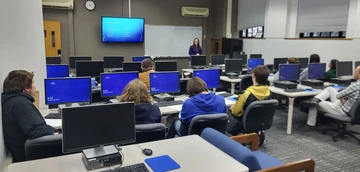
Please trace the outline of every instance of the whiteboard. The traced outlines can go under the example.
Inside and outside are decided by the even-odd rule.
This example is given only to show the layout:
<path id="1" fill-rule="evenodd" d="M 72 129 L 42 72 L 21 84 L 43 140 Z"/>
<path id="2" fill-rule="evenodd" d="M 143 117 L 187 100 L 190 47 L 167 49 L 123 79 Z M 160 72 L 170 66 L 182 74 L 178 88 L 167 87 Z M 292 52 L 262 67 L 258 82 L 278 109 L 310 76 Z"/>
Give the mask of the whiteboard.
<path id="1" fill-rule="evenodd" d="M 199 38 L 200 42 L 200 45 L 202 45 L 202 26 L 169 26 L 149 25 L 145 25 L 145 54 L 152 56 L 189 56 L 188 52 L 189 48 L 192 44 L 194 38 Z"/>

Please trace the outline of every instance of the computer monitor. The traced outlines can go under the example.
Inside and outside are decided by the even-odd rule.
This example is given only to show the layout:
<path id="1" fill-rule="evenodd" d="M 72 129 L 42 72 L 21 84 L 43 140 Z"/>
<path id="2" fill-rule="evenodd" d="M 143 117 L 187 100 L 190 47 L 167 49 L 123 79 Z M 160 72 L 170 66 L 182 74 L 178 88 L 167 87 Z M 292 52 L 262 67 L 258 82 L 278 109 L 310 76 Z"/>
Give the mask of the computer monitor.
<path id="1" fill-rule="evenodd" d="M 229 73 L 233 72 L 241 74 L 242 72 L 242 60 L 240 59 L 225 59 L 225 73 Z"/>
<path id="2" fill-rule="evenodd" d="M 360 66 L 360 61 L 356 61 L 355 64 L 355 68 L 359 66 Z"/>
<path id="3" fill-rule="evenodd" d="M 211 56 L 210 54 L 211 61 L 211 65 L 224 65 L 225 55 L 223 54 L 212 54 Z"/>
<path id="4" fill-rule="evenodd" d="M 288 60 L 288 58 L 274 58 L 274 60 L 273 64 L 274 64 L 273 68 L 275 71 L 279 70 L 279 64 L 286 64 Z"/>
<path id="5" fill-rule="evenodd" d="M 61 57 L 57 56 L 53 56 L 55 57 L 46 57 L 46 64 L 61 64 Z"/>
<path id="6" fill-rule="evenodd" d="M 349 76 L 353 75 L 353 66 L 352 61 L 346 61 L 342 62 L 337 62 L 336 65 L 336 71 L 337 77 L 345 76 Z"/>
<path id="7" fill-rule="evenodd" d="M 300 65 L 301 69 L 304 69 L 308 67 L 309 62 L 309 58 L 305 57 L 303 58 L 298 58 L 300 62 Z"/>
<path id="8" fill-rule="evenodd" d="M 206 56 L 205 56 L 199 55 L 201 56 L 191 56 L 191 66 L 206 66 Z"/>
<path id="9" fill-rule="evenodd" d="M 69 63 L 70 69 L 75 69 L 76 67 L 76 63 L 74 62 L 79 61 L 91 61 L 92 59 L 92 57 L 88 56 L 70 56 L 69 59 Z"/>
<path id="10" fill-rule="evenodd" d="M 280 64 L 279 67 L 279 80 L 282 81 L 295 81 L 299 80 L 300 70 L 300 64 Z"/>
<path id="11" fill-rule="evenodd" d="M 89 77 L 80 77 L 78 78 L 66 78 L 46 79 L 44 80 L 45 86 L 45 104 L 48 105 L 53 105 L 70 103 L 87 102 L 91 102 L 91 78 Z"/>
<path id="12" fill-rule="evenodd" d="M 104 72 L 104 66 L 103 61 L 76 61 L 76 76 L 79 77 L 85 76 L 94 77 L 100 77 L 100 74 Z"/>
<path id="13" fill-rule="evenodd" d="M 175 93 L 180 91 L 180 76 L 178 71 L 174 71 L 172 72 L 153 72 L 149 74 L 150 84 L 150 92 L 151 94 L 170 93 Z"/>
<path id="14" fill-rule="evenodd" d="M 122 56 L 104 56 L 103 58 L 104 64 L 104 68 L 122 68 L 122 65 L 124 61 L 124 57 Z"/>
<path id="15" fill-rule="evenodd" d="M 202 79 L 206 84 L 208 89 L 214 88 L 218 88 L 220 85 L 220 77 L 221 71 L 218 69 L 207 69 L 203 70 L 195 70 L 193 71 L 194 77 L 198 77 Z"/>
<path id="16" fill-rule="evenodd" d="M 148 58 L 152 59 L 151 58 L 150 56 L 133 56 L 132 59 L 133 62 L 141 62 L 145 59 Z"/>
<path id="17" fill-rule="evenodd" d="M 264 59 L 249 59 L 248 62 L 248 71 L 250 71 L 257 66 L 262 65 L 264 65 Z"/>
<path id="18" fill-rule="evenodd" d="M 177 71 L 177 61 L 156 61 L 155 64 L 155 71 Z"/>
<path id="19" fill-rule="evenodd" d="M 262 54 L 250 54 L 250 59 L 261 59 L 262 58 Z"/>
<path id="20" fill-rule="evenodd" d="M 124 73 L 126 71 L 137 71 L 140 72 L 138 73 L 143 72 L 141 66 L 141 62 L 123 62 L 123 69 Z"/>
<path id="21" fill-rule="evenodd" d="M 104 97 L 112 97 L 121 95 L 123 92 L 123 91 L 128 83 L 135 79 L 138 79 L 138 73 L 137 71 L 135 72 L 130 72 L 110 73 L 102 73 L 100 79 L 101 77 L 101 96 Z"/>
<path id="22" fill-rule="evenodd" d="M 47 74 L 47 78 L 54 78 L 69 77 L 69 65 L 63 64 L 64 65 L 59 64 L 55 65 L 57 64 L 53 64 L 51 65 L 47 65 L 46 68 Z"/>
<path id="23" fill-rule="evenodd" d="M 247 64 L 247 55 L 245 54 L 233 54 L 233 59 L 241 59 L 243 63 L 244 64 L 242 65 Z"/>
<path id="24" fill-rule="evenodd" d="M 87 106 L 71 107 L 66 107 L 61 109 L 62 119 L 62 149 L 64 153 L 75 152 L 90 148 L 103 149 L 101 146 L 120 144 L 127 144 L 135 142 L 135 107 L 134 103 L 127 102 L 129 103 L 118 103 Z"/>
<path id="25" fill-rule="evenodd" d="M 326 63 L 310 63 L 308 67 L 308 79 L 325 79 L 326 67 Z"/>

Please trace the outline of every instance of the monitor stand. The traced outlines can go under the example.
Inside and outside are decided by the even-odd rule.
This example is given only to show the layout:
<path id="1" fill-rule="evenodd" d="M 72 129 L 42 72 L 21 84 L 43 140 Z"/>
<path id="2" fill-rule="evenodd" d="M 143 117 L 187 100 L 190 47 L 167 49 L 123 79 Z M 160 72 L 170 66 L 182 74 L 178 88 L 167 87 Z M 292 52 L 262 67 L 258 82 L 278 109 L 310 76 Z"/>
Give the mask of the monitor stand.
<path id="1" fill-rule="evenodd" d="M 231 72 L 227 73 L 224 74 L 230 78 L 235 78 L 239 77 L 239 73 Z"/>
<path id="2" fill-rule="evenodd" d="M 88 149 L 82 151 L 82 159 L 85 165 L 87 170 L 91 170 L 101 168 L 118 164 L 122 164 L 122 156 L 115 146 L 111 145 L 112 146 L 101 146 L 96 148 Z"/>
<path id="3" fill-rule="evenodd" d="M 155 100 L 158 102 L 170 101 L 174 101 L 174 96 L 172 96 L 166 93 L 162 93 L 160 94 L 154 95 Z"/>

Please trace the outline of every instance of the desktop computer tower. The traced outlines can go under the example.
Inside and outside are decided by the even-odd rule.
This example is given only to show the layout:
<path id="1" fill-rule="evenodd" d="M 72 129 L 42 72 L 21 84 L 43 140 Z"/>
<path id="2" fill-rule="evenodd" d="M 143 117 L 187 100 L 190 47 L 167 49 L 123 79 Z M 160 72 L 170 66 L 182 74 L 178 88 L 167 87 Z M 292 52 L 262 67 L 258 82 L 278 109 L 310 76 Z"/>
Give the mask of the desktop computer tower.
<path id="1" fill-rule="evenodd" d="M 297 84 L 292 82 L 286 81 L 278 81 L 280 82 L 275 82 L 274 85 L 274 87 L 285 89 L 295 89 L 297 88 Z"/>
<path id="2" fill-rule="evenodd" d="M 307 86 L 313 87 L 320 86 L 324 86 L 324 82 L 320 80 L 305 80 L 300 82 L 302 83 L 300 84 Z"/>
<path id="3" fill-rule="evenodd" d="M 243 40 L 234 38 L 222 38 L 222 54 L 229 54 L 231 59 L 232 57 L 232 55 L 235 54 L 240 54 L 243 50 Z"/>

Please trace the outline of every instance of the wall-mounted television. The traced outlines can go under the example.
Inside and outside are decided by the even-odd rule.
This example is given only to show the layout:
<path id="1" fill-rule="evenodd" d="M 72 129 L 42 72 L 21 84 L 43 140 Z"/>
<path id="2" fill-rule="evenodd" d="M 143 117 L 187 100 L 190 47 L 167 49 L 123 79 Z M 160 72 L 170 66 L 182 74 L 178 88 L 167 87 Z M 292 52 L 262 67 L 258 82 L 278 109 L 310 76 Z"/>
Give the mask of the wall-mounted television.
<path id="1" fill-rule="evenodd" d="M 145 28 L 144 27 L 145 23 L 144 18 L 130 18 L 116 17 L 102 16 L 101 23 L 101 38 L 103 43 L 143 43 L 144 41 L 144 32 Z"/>

